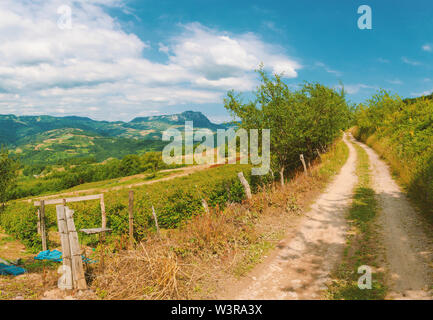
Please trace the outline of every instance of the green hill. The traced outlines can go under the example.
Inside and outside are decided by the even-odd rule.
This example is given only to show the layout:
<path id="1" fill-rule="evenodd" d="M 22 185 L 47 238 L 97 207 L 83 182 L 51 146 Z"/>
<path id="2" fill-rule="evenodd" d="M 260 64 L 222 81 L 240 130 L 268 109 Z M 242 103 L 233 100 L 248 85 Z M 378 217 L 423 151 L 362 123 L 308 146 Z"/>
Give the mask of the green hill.
<path id="1" fill-rule="evenodd" d="M 167 144 L 161 140 L 163 131 L 171 127 L 175 127 L 183 130 L 185 121 L 193 121 L 195 128 L 208 128 L 214 131 L 220 128 L 226 128 L 226 125 L 214 124 L 200 112 L 188 111 L 179 114 L 136 118 L 129 122 L 121 122 L 97 121 L 89 118 L 72 116 L 65 117 L 0 115 L 0 145 L 6 145 L 14 154 L 19 154 L 22 162 L 27 164 L 43 162 L 52 163 L 65 159 L 85 157 L 93 157 L 98 161 L 102 161 L 108 158 L 121 158 L 128 154 L 139 154 L 149 151 L 160 151 Z"/>
<path id="2" fill-rule="evenodd" d="M 80 129 L 56 129 L 20 139 L 18 146 L 11 151 L 19 156 L 23 163 L 54 163 L 66 159 L 74 158 L 91 157 L 100 162 L 110 157 L 121 158 L 129 154 L 140 154 L 149 151 L 158 151 L 162 149 L 166 143 L 160 140 L 131 139 L 123 138 L 106 137 Z"/>

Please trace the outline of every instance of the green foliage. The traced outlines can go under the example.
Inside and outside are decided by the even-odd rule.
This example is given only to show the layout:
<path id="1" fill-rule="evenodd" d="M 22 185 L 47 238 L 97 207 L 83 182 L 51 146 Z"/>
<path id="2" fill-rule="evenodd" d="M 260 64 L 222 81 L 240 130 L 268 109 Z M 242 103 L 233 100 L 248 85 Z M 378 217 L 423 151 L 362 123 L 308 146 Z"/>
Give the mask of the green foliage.
<path id="1" fill-rule="evenodd" d="M 152 205 L 154 206 L 158 217 L 160 228 L 174 228 L 179 226 L 186 220 L 196 215 L 203 213 L 202 199 L 206 199 L 210 207 L 224 208 L 227 202 L 241 202 L 245 197 L 244 192 L 236 174 L 242 170 L 254 189 L 265 181 L 258 178 L 251 180 L 251 165 L 228 165 L 197 172 L 187 176 L 169 180 L 156 182 L 148 185 L 144 185 L 134 189 L 134 213 L 135 235 L 137 239 L 141 239 L 154 229 L 154 223 L 152 215 Z M 6 232 L 20 239 L 30 248 L 40 249 L 40 242 L 36 229 L 37 221 L 36 208 L 31 204 L 21 201 L 9 202 L 4 212 L 0 214 L 0 224 Z M 113 235 L 119 235 L 127 233 L 128 227 L 128 189 L 106 192 L 105 197 L 107 217 L 107 226 L 113 229 Z M 101 225 L 101 214 L 98 200 L 67 204 L 71 209 L 75 210 L 74 218 L 77 229 L 97 227 Z M 46 206 L 47 228 L 56 229 L 56 221 L 55 206 Z"/>
<path id="2" fill-rule="evenodd" d="M 0 224 L 7 233 L 20 240 L 28 249 L 36 251 L 36 250 L 41 249 L 41 241 L 40 237 L 37 233 L 37 216 L 35 207 L 31 204 L 25 203 L 21 203 L 18 205 L 14 205 L 12 209 L 11 205 L 7 205 L 4 211 L 0 213 Z"/>
<path id="3" fill-rule="evenodd" d="M 386 92 L 380 92 L 369 101 L 368 106 L 360 108 L 357 112 L 357 123 L 358 127 L 355 131 L 356 136 L 372 145 L 377 151 L 389 161 L 395 172 L 397 172 L 402 183 L 406 186 L 409 193 L 412 197 L 421 201 L 431 208 L 433 204 L 433 100 L 429 98 L 421 98 L 403 101 L 397 96 L 392 96 Z"/>
<path id="4" fill-rule="evenodd" d="M 262 82 L 256 93 L 256 100 L 244 104 L 238 95 L 230 90 L 225 101 L 225 108 L 241 120 L 240 127 L 247 129 L 271 129 L 271 150 L 273 170 L 285 169 L 289 170 L 299 166 L 299 155 L 303 153 L 305 158 L 310 159 L 317 157 L 316 149 L 321 149 L 331 144 L 341 134 L 341 130 L 347 127 L 350 117 L 350 111 L 344 96 L 344 92 L 338 92 L 317 83 L 305 83 L 298 91 L 291 91 L 283 81 L 281 75 L 275 75 L 272 79 L 260 68 L 259 72 Z"/>
<path id="5" fill-rule="evenodd" d="M 166 144 L 166 142 L 159 140 L 132 139 L 121 137 L 107 137 L 91 132 L 75 129 L 67 128 L 65 129 L 58 129 L 24 137 L 17 141 L 14 152 L 19 155 L 23 163 L 27 165 L 68 164 L 77 164 L 81 165 L 91 162 L 100 162 L 110 158 L 121 158 L 130 154 L 141 154 L 147 151 L 161 151 Z"/>
<path id="6" fill-rule="evenodd" d="M 43 173 L 44 177 L 35 178 L 25 177 L 20 179 L 18 185 L 9 194 L 9 200 L 38 195 L 48 192 L 59 191 L 71 188 L 78 185 L 86 183 L 106 180 L 143 173 L 153 173 L 163 169 L 167 169 L 179 167 L 175 165 L 167 165 L 162 161 L 161 152 L 147 152 L 143 156 L 133 155 L 127 155 L 122 160 L 114 159 L 110 160 L 103 164 L 89 164 L 87 160 L 82 164 L 63 167 L 64 170 L 59 170 L 45 166 L 35 165 L 26 167 L 23 171 L 27 175 L 38 172 L 39 174 Z"/>
<path id="7" fill-rule="evenodd" d="M 10 156 L 8 151 L 2 147 L 0 151 L 0 203 L 5 202 L 8 198 L 8 194 L 14 185 L 18 175 L 18 171 L 19 165 L 18 160 Z"/>
<path id="8" fill-rule="evenodd" d="M 97 162 L 103 161 L 110 157 L 121 158 L 129 154 L 140 154 L 146 151 L 161 151 L 167 142 L 161 141 L 162 132 L 170 127 L 174 127 L 182 130 L 186 121 L 194 121 L 194 128 L 208 128 L 214 131 L 220 128 L 226 128 L 226 125 L 212 123 L 200 112 L 187 111 L 180 114 L 136 118 L 129 122 L 116 121 L 118 122 L 98 121 L 83 117 L 22 116 L 8 115 L 0 115 L 0 144 L 6 144 L 13 151 L 21 156 L 22 162 L 27 165 L 38 164 L 58 164 L 62 162 L 67 162 L 72 159 L 89 158 L 90 155 Z"/>

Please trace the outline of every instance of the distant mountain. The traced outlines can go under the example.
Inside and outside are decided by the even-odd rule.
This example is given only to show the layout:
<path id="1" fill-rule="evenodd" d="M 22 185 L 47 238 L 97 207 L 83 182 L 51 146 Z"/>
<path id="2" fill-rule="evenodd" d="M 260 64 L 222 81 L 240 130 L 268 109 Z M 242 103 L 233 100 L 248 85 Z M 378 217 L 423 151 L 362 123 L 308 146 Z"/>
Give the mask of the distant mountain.
<path id="1" fill-rule="evenodd" d="M 186 111 L 180 114 L 165 115 L 145 117 L 141 117 L 133 119 L 128 125 L 132 127 L 137 127 L 141 126 L 150 127 L 155 126 L 156 123 L 167 124 L 165 125 L 172 126 L 179 125 L 183 126 L 186 121 L 193 121 L 194 127 L 203 128 L 208 128 L 214 130 L 221 128 L 225 128 L 227 126 L 212 123 L 207 117 L 200 112 Z"/>
<path id="2" fill-rule="evenodd" d="M 226 128 L 226 125 L 215 124 L 209 121 L 207 117 L 200 112 L 191 111 L 187 111 L 182 113 L 178 114 L 136 118 L 129 122 L 124 122 L 120 121 L 114 122 L 93 120 L 89 118 L 72 116 L 63 117 L 43 116 L 28 116 L 0 115 L 0 143 L 16 146 L 20 144 L 21 139 L 52 130 L 59 129 L 79 129 L 91 132 L 107 137 L 142 139 L 160 139 L 163 131 L 172 126 L 183 128 L 185 121 L 193 121 L 196 128 L 208 128 L 214 131 L 219 128 Z"/>
<path id="3" fill-rule="evenodd" d="M 179 114 L 134 118 L 131 122 L 116 121 L 118 122 L 98 121 L 85 117 L 69 116 L 65 117 L 43 116 L 28 116 L 0 115 L 0 145 L 6 145 L 13 152 L 20 155 L 21 160 L 26 163 L 41 162 L 52 162 L 68 158 L 90 156 L 94 157 L 99 161 L 112 157 L 119 158 L 127 154 L 140 153 L 150 150 L 161 150 L 167 142 L 161 141 L 162 132 L 171 127 L 175 127 L 183 131 L 185 121 L 193 121 L 194 128 L 207 128 L 215 132 L 218 128 L 227 128 L 229 125 L 213 124 L 202 112 L 187 111 Z"/>

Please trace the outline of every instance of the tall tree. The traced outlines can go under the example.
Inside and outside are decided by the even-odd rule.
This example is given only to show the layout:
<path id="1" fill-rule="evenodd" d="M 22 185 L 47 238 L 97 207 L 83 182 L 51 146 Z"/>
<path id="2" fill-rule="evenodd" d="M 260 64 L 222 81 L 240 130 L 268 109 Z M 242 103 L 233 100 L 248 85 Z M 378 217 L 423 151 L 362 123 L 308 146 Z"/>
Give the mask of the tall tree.
<path id="1" fill-rule="evenodd" d="M 241 120 L 239 127 L 246 129 L 271 129 L 271 159 L 272 169 L 280 172 L 281 185 L 284 185 L 284 172 L 299 166 L 299 157 L 301 153 L 311 159 L 317 156 L 316 149 L 331 144 L 347 125 L 350 112 L 344 96 L 344 89 L 339 92 L 319 84 L 305 83 L 299 90 L 291 91 L 282 79 L 282 75 L 276 74 L 272 77 L 268 76 L 262 66 L 258 71 L 262 83 L 255 92 L 256 100 L 243 103 L 240 96 L 233 91 L 229 91 L 224 101 L 226 109 L 230 111 L 233 116 Z"/>

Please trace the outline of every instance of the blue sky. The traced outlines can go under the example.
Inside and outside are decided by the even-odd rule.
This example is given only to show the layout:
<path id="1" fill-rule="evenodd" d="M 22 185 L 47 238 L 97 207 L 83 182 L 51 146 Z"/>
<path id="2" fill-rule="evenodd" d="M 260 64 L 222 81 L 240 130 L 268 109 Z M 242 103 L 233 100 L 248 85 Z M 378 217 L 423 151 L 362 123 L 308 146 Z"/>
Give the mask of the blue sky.
<path id="1" fill-rule="evenodd" d="M 106 120 L 129 120 L 137 116 L 174 113 L 189 110 L 201 111 L 217 122 L 229 119 L 222 101 L 227 90 L 234 89 L 248 96 L 258 83 L 254 70 L 262 60 L 269 72 L 284 72 L 286 82 L 293 88 L 304 81 L 316 81 L 332 87 L 344 84 L 351 102 L 362 102 L 382 87 L 405 98 L 433 92 L 433 3 L 427 0 L 401 1 L 394 0 L 260 1 L 233 1 L 194 0 L 172 1 L 102 0 L 46 1 L 4 0 L 0 6 L 0 113 L 29 114 L 77 115 Z M 359 15 L 356 11 L 360 5 L 369 5 L 372 10 L 372 30 L 360 30 L 357 25 Z M 60 27 L 58 20 L 65 12 L 58 9 L 65 4 L 71 9 L 71 26 Z"/>

